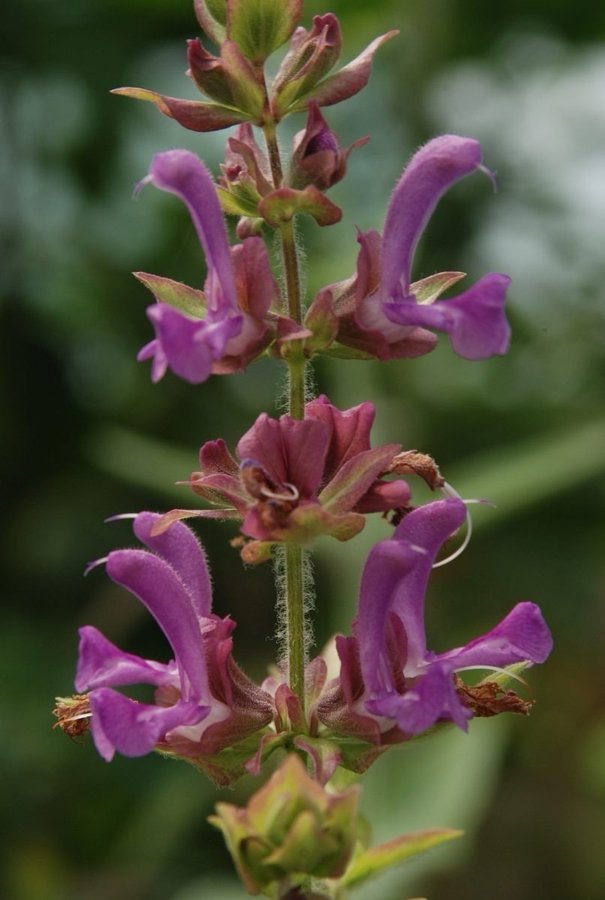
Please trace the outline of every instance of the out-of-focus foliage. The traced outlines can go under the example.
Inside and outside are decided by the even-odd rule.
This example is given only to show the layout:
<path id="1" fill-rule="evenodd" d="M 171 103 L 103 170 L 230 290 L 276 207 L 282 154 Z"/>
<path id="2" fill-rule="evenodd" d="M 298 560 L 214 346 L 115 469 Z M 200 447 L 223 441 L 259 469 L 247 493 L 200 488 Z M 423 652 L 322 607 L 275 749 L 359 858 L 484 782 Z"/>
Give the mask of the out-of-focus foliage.
<path id="1" fill-rule="evenodd" d="M 602 641 L 605 630 L 605 407 L 605 298 L 603 288 L 605 232 L 605 8 L 589 0 L 517 0 L 488 7 L 477 0 L 339 0 L 330 7 L 342 18 L 347 59 L 380 32 L 398 26 L 402 34 L 379 52 L 368 89 L 347 104 L 325 112 L 343 144 L 370 133 L 372 142 L 351 158 L 349 176 L 331 192 L 346 216 L 334 229 L 308 228 L 308 291 L 351 274 L 356 252 L 354 226 L 379 228 L 390 189 L 413 148 L 441 130 L 472 134 L 483 142 L 487 163 L 498 170 L 499 194 L 478 178 L 463 183 L 443 201 L 424 240 L 416 277 L 446 268 L 465 268 L 473 278 L 490 268 L 511 273 L 514 340 L 509 357 L 472 365 L 453 356 L 445 341 L 427 358 L 390 364 L 326 363 L 317 367 L 317 384 L 342 406 L 373 398 L 379 407 L 376 441 L 398 441 L 433 453 L 461 494 L 492 498 L 498 507 L 476 510 L 476 537 L 462 559 L 436 574 L 429 598 L 430 633 L 436 650 L 483 631 L 521 598 L 540 602 L 555 634 L 556 650 L 547 666 L 529 676 L 537 702 L 530 721 L 475 722 L 468 736 L 453 733 L 394 750 L 375 765 L 365 781 L 364 802 L 379 841 L 406 830 L 433 826 L 466 827 L 468 838 L 383 882 L 381 897 L 421 894 L 451 900 L 600 900 L 605 893 L 605 715 Z M 134 353 L 150 336 L 145 291 L 128 273 L 144 269 L 200 285 L 204 269 L 197 241 L 181 205 L 149 188 L 133 203 L 132 190 L 155 151 L 183 145 L 198 152 L 216 170 L 227 133 L 202 136 L 183 131 L 148 106 L 108 95 L 111 87 L 135 83 L 178 96 L 196 96 L 184 77 L 184 39 L 198 33 L 189 0 L 10 1 L 3 6 L 0 175 L 2 428 L 4 453 L 2 674 L 3 895 L 12 900 L 230 900 L 239 896 L 220 837 L 204 822 L 218 795 L 194 770 L 153 758 L 104 764 L 89 746 L 76 746 L 51 728 L 52 697 L 71 692 L 78 624 L 93 623 L 131 651 L 162 659 L 167 649 L 141 609 L 98 571 L 82 581 L 85 562 L 131 541 L 128 524 L 102 524 L 109 514 L 188 502 L 187 489 L 173 484 L 195 467 L 198 444 L 219 434 L 232 442 L 262 409 L 271 407 L 278 369 L 269 361 L 194 389 L 169 376 L 155 388 Z M 217 609 L 237 619 L 236 656 L 259 679 L 273 654 L 273 587 L 269 569 L 244 572 L 228 543 L 230 525 L 200 525 L 213 568 Z M 363 550 L 387 530 L 379 521 L 354 542 L 318 553 L 317 643 L 350 624 Z M 228 798 L 237 803 L 259 783 L 252 780 Z M 326 8 L 309 0 L 305 20 Z"/>

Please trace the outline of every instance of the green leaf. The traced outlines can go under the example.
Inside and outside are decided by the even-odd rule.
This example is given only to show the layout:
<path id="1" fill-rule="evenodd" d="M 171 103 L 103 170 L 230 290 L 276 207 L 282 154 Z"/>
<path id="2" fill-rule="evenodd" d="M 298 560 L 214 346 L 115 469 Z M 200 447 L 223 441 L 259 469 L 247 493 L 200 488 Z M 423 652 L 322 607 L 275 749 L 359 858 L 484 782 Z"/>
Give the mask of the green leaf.
<path id="1" fill-rule="evenodd" d="M 206 299 L 204 293 L 185 284 L 165 277 L 142 272 L 133 272 L 134 276 L 152 293 L 156 300 L 165 303 L 194 318 L 203 318 L 206 311 Z"/>
<path id="2" fill-rule="evenodd" d="M 221 187 L 216 188 L 217 193 L 221 207 L 226 214 L 256 218 L 258 215 L 258 205 L 260 197 L 254 186 L 250 183 L 242 181 L 230 184 L 228 189 Z"/>
<path id="3" fill-rule="evenodd" d="M 434 274 L 411 284 L 410 289 L 420 304 L 429 304 L 435 301 L 442 293 L 465 277 L 466 273 L 455 271 L 448 271 Z"/>
<path id="4" fill-rule="evenodd" d="M 205 32 L 219 45 L 225 40 L 226 34 L 227 5 L 225 0 L 194 0 L 194 11 L 199 23 Z"/>
<path id="5" fill-rule="evenodd" d="M 432 848 L 461 836 L 464 832 L 454 829 L 432 829 L 401 836 L 385 843 L 364 851 L 356 857 L 342 879 L 342 884 L 347 887 L 355 886 L 386 869 L 399 864 Z"/>

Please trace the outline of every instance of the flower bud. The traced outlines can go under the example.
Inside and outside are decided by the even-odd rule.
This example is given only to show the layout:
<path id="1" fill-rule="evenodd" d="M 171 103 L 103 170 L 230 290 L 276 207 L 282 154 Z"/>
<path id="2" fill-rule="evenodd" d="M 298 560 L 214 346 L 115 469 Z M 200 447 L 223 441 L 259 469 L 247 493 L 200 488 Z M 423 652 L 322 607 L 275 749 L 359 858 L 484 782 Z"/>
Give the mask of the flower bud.
<path id="1" fill-rule="evenodd" d="M 256 64 L 262 64 L 267 57 L 290 38 L 302 15 L 302 0 L 246 0 L 227 0 L 227 36 L 236 43 L 244 54 Z"/>
<path id="2" fill-rule="evenodd" d="M 356 787 L 337 793 L 329 792 L 308 776 L 298 756 L 290 755 L 272 777 L 251 799 L 246 809 L 223 803 L 217 804 L 216 814 L 208 820 L 222 831 L 239 873 L 248 891 L 255 893 L 265 890 L 270 885 L 288 879 L 288 886 L 294 889 L 308 876 L 319 878 L 337 878 L 343 875 L 353 854 L 357 836 L 357 813 L 359 793 Z"/>
<path id="3" fill-rule="evenodd" d="M 314 16 L 312 30 L 298 28 L 292 37 L 290 49 L 284 58 L 278 72 L 273 86 L 274 100 L 274 113 L 279 120 L 287 110 L 298 99 L 308 95 L 313 88 L 333 67 L 339 58 L 342 46 L 342 36 L 339 21 L 333 13 Z"/>
<path id="4" fill-rule="evenodd" d="M 188 45 L 189 74 L 201 91 L 219 103 L 236 108 L 255 121 L 261 121 L 264 103 L 264 90 L 255 70 L 241 52 L 235 43 L 227 40 L 222 43 L 220 57 L 216 57 L 207 51 L 199 40 L 189 40 Z"/>
<path id="5" fill-rule="evenodd" d="M 325 191 L 344 177 L 348 157 L 352 150 L 367 143 L 368 138 L 361 138 L 344 150 L 340 147 L 337 137 L 329 128 L 315 101 L 309 101 L 307 126 L 295 136 L 294 141 L 289 181 L 293 187 L 302 188 L 312 184 L 321 191 Z"/>
<path id="6" fill-rule="evenodd" d="M 227 0 L 194 0 L 194 11 L 200 25 L 207 35 L 220 45 L 224 40 L 226 36 L 227 10 Z"/>

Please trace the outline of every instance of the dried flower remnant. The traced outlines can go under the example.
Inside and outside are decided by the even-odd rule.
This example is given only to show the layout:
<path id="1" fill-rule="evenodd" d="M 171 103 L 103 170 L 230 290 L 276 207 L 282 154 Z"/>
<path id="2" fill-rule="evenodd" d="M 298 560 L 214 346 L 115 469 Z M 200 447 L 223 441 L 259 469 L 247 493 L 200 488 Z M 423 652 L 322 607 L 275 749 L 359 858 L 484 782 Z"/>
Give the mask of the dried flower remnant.
<path id="1" fill-rule="evenodd" d="M 525 700 L 514 691 L 505 689 L 497 682 L 488 680 L 474 685 L 469 685 L 456 675 L 455 680 L 456 691 L 463 703 L 471 709 L 474 717 L 490 717 L 505 712 L 511 712 L 527 716 L 530 712 L 533 704 L 532 700 Z"/>
<path id="2" fill-rule="evenodd" d="M 90 727 L 91 713 L 89 698 L 88 694 L 76 694 L 69 697 L 56 697 L 56 705 L 52 712 L 57 719 L 52 728 L 58 728 L 71 739 L 77 741 L 87 733 Z"/>

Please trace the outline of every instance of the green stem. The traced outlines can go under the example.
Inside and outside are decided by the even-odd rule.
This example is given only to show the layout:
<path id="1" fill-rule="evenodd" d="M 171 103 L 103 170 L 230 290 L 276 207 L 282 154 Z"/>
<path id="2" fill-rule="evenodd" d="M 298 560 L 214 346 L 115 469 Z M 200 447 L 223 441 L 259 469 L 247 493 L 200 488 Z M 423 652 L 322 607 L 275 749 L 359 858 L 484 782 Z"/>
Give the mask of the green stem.
<path id="1" fill-rule="evenodd" d="M 304 599 L 304 564 L 302 547 L 297 544 L 285 544 L 285 604 L 286 618 L 288 678 L 290 687 L 299 700 L 304 712 L 304 677 L 306 640 L 305 633 Z M 282 224 L 279 229 L 281 244 L 288 316 L 298 324 L 302 324 L 302 305 L 298 256 L 294 223 L 290 221 Z M 288 414 L 294 418 L 302 420 L 304 416 L 306 363 L 300 342 L 291 342 L 292 352 L 287 362 L 288 370 Z M 283 184 L 283 172 L 274 123 L 266 123 L 263 127 L 275 189 Z"/>
<path id="2" fill-rule="evenodd" d="M 291 690 L 298 697 L 304 712 L 305 633 L 303 552 L 300 545 L 294 544 L 285 544 L 286 605 L 287 633 L 288 679 Z"/>

